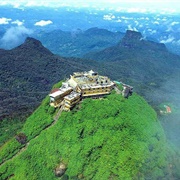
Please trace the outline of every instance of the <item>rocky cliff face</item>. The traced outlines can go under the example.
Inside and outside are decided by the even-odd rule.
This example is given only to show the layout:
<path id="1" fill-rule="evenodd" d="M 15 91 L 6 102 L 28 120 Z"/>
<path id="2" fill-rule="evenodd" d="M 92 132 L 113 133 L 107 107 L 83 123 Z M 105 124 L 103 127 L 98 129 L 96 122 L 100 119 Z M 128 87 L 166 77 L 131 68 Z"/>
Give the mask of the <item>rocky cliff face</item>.
<path id="1" fill-rule="evenodd" d="M 123 48 L 123 47 L 131 49 L 133 48 L 136 49 L 137 47 L 137 51 L 139 49 L 149 50 L 148 49 L 152 50 L 152 49 L 157 51 L 158 49 L 158 51 L 162 50 L 160 51 L 166 51 L 167 53 L 167 49 L 165 45 L 166 44 L 154 42 L 153 41 L 149 41 L 144 38 L 140 32 L 133 31 L 129 30 L 127 30 L 125 35 L 122 39 L 118 44 L 119 47 Z"/>
<path id="2" fill-rule="evenodd" d="M 139 41 L 141 41 L 143 37 L 142 36 L 140 32 L 133 31 L 129 30 L 127 30 L 125 35 L 122 39 L 118 44 L 118 45 L 123 47 L 127 47 L 131 48 L 132 47 L 136 47 L 139 43 Z"/>

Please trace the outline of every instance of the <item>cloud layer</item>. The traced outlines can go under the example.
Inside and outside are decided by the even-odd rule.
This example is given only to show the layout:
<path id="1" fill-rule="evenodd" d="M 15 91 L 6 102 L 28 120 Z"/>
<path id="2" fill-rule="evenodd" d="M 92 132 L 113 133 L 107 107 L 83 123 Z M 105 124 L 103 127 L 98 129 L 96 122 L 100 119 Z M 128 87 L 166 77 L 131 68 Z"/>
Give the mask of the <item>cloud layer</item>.
<path id="1" fill-rule="evenodd" d="M 4 35 L 1 39 L 0 41 L 1 45 L 1 48 L 8 49 L 14 48 L 15 47 L 22 43 L 26 37 L 33 33 L 33 31 L 23 26 L 19 26 L 15 27 L 12 27 L 7 30 Z"/>
<path id="2" fill-rule="evenodd" d="M 11 23 L 11 24 L 15 24 L 19 26 L 21 26 L 25 23 L 22 21 L 16 20 L 12 22 Z"/>
<path id="3" fill-rule="evenodd" d="M 47 1 L 41 0 L 33 0 L 29 1 L 25 0 L 5 0 L 7 1 L 2 1 L 0 2 L 0 6 L 3 5 L 11 5 L 17 8 L 24 6 L 25 7 L 39 6 L 50 7 L 60 7 L 64 6 L 69 7 L 94 7 L 109 8 L 107 7 L 113 8 L 118 10 L 116 11 L 120 11 L 125 8 L 130 12 L 139 12 L 144 13 L 148 11 L 157 10 L 160 12 L 168 12 L 172 13 L 175 12 L 179 12 L 180 6 L 178 0 L 150 0 L 125 0 L 127 1 L 121 0 L 110 0 L 112 1 L 106 0 L 85 0 L 87 1 L 81 0 L 75 0 L 77 1 L 71 0 L 65 0 L 67 1 L 61 0 L 45 0 Z"/>
<path id="4" fill-rule="evenodd" d="M 1 18 L 0 19 L 0 25 L 5 24 L 9 24 L 9 22 L 13 19 L 3 17 Z"/>

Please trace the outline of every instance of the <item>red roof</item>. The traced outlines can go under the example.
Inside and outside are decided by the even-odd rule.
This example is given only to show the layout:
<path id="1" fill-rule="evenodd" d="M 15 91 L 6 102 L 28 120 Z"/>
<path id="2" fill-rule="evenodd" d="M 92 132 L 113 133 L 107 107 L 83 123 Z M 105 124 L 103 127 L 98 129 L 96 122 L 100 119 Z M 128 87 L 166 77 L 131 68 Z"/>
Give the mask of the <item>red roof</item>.
<path id="1" fill-rule="evenodd" d="M 50 94 L 54 93 L 55 92 L 59 91 L 59 88 L 55 88 L 51 90 Z"/>
<path id="2" fill-rule="evenodd" d="M 167 113 L 171 113 L 171 109 L 168 105 L 166 108 Z"/>

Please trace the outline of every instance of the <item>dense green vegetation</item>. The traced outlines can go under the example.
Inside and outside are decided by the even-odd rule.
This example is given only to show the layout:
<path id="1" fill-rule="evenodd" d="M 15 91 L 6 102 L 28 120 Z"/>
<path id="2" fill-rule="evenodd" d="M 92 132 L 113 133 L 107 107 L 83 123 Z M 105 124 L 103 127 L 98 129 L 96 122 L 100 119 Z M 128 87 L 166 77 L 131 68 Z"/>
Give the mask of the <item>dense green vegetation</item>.
<path id="1" fill-rule="evenodd" d="M 4 120 L 0 121 L 0 146 L 1 146 L 8 140 L 14 136 L 17 132 L 18 131 L 22 128 L 24 122 L 23 120 L 15 119 L 2 119 Z"/>
<path id="2" fill-rule="evenodd" d="M 171 172 L 171 176 L 169 176 L 169 180 L 170 178 L 173 179 L 180 179 L 180 147 L 179 149 L 180 145 L 178 140 L 178 145 L 175 145 L 174 142 L 168 142 L 167 153 L 168 155 L 169 169 Z"/>
<path id="3" fill-rule="evenodd" d="M 32 115 L 28 118 L 27 119 L 22 129 L 21 130 L 27 137 L 27 141 L 29 141 L 36 136 L 40 134 L 42 130 L 49 126 L 53 121 L 53 114 L 55 110 L 54 108 L 50 107 L 49 106 L 49 97 L 46 97 L 42 103 Z M 22 145 L 16 141 L 14 137 L 8 141 L 2 146 L 0 148 L 0 164 L 5 161 L 9 159 L 15 155 L 24 145 Z"/>
<path id="4" fill-rule="evenodd" d="M 57 179 L 54 174 L 54 170 L 61 161 L 67 165 L 67 170 L 62 179 L 134 179 L 163 178 L 167 176 L 167 166 L 165 148 L 165 137 L 160 124 L 157 120 L 156 114 L 152 108 L 147 104 L 143 98 L 134 93 L 129 99 L 125 99 L 120 95 L 114 93 L 102 99 L 85 99 L 70 112 L 63 112 L 57 122 L 53 126 L 43 130 L 51 121 L 52 115 L 48 112 L 52 110 L 48 109 L 47 98 L 38 109 L 29 117 L 22 130 L 27 136 L 29 143 L 26 149 L 11 160 L 1 165 L 0 170 L 2 179 L 8 178 L 20 180 L 23 179 Z M 39 134 L 35 139 L 34 137 Z"/>

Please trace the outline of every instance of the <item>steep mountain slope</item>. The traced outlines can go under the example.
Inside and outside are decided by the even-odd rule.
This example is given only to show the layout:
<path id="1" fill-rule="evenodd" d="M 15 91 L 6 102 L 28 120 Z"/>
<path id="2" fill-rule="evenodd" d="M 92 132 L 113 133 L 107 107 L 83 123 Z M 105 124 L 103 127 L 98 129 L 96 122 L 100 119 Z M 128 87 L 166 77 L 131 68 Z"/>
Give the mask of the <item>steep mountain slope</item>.
<path id="1" fill-rule="evenodd" d="M 117 43 L 122 38 L 124 34 L 119 32 L 111 32 L 105 29 L 93 28 L 91 28 L 83 32 L 80 28 L 71 32 L 68 32 L 59 30 L 55 30 L 51 32 L 46 33 L 44 32 L 37 33 L 34 37 L 42 42 L 44 46 L 51 50 L 52 52 L 60 55 L 63 56 L 72 57 L 70 56 L 77 57 L 81 57 L 85 54 L 89 52 L 102 50 L 103 49 L 112 46 Z"/>
<path id="2" fill-rule="evenodd" d="M 46 98 L 41 105 L 27 120 L 23 127 L 22 131 L 27 137 L 27 141 L 25 145 L 18 143 L 14 138 L 1 147 L 1 161 L 0 170 L 2 179 L 6 179 L 10 178 L 15 180 L 28 179 L 44 179 L 48 180 L 57 179 L 54 172 L 61 162 L 66 166 L 66 171 L 62 179 L 143 179 L 148 179 L 152 178 L 156 179 L 160 179 L 172 177 L 167 164 L 166 159 L 165 137 L 162 128 L 157 120 L 156 114 L 152 108 L 145 102 L 146 101 L 135 93 L 129 99 L 125 99 L 120 95 L 114 93 L 103 98 L 94 100 L 89 98 L 85 99 L 71 112 L 63 112 L 58 120 L 53 123 L 53 116 L 57 113 L 49 105 L 49 98 Z"/>
<path id="3" fill-rule="evenodd" d="M 88 63 L 84 64 L 82 60 L 75 58 L 64 58 L 57 56 L 53 54 L 41 44 L 38 40 L 31 38 L 27 38 L 25 42 L 21 45 L 11 50 L 0 50 L 0 60 L 1 64 L 0 69 L 0 100 L 0 118 L 17 113 L 21 114 L 22 112 L 27 113 L 32 111 L 41 101 L 44 97 L 49 91 L 53 84 L 59 80 L 60 78 L 63 79 L 68 75 L 75 71 L 89 70 L 91 67 Z"/>
<path id="4" fill-rule="evenodd" d="M 102 62 L 106 62 L 110 66 L 115 69 L 119 68 L 118 73 L 124 74 L 126 76 L 134 78 L 132 79 L 140 80 L 144 82 L 160 77 L 162 77 L 170 74 L 177 69 L 179 70 L 180 66 L 180 57 L 169 52 L 166 48 L 164 44 L 154 43 L 156 42 L 148 41 L 144 40 L 141 33 L 133 31 L 128 30 L 125 35 L 119 43 L 115 46 L 106 49 L 99 52 L 91 53 L 83 56 L 88 59 L 93 59 Z"/>

